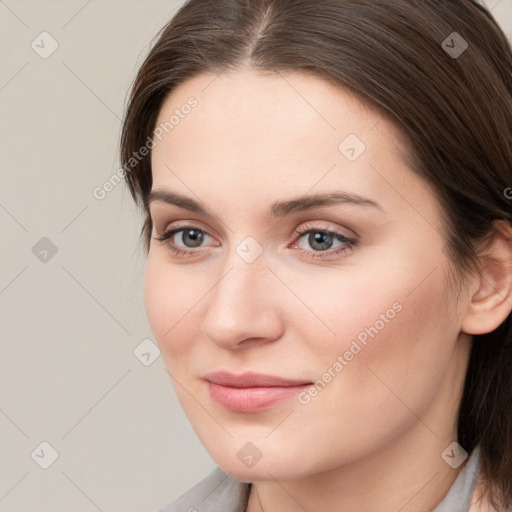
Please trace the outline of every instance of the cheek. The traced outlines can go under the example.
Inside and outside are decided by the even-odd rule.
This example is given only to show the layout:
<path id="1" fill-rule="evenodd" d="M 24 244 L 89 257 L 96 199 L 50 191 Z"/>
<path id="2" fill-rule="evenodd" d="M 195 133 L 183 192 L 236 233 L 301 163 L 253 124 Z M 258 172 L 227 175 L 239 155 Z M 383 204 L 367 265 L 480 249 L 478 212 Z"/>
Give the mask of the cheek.
<path id="1" fill-rule="evenodd" d="M 316 362 L 310 366 L 316 369 L 318 378 L 326 383 L 325 390 L 320 393 L 337 401 L 348 396 L 358 397 L 360 407 L 365 401 L 378 407 L 384 402 L 392 402 L 400 408 L 400 402 L 392 393 L 397 393 L 404 402 L 409 399 L 421 408 L 429 400 L 448 365 L 457 339 L 458 327 L 453 307 L 454 301 L 441 264 L 436 268 L 435 260 L 412 253 L 402 260 L 403 266 L 393 262 L 371 266 L 329 277 L 315 279 L 315 286 L 298 281 L 294 282 L 294 290 L 302 297 L 319 320 L 310 315 L 312 322 L 303 322 L 302 350 L 307 352 L 306 360 Z M 332 385 L 326 372 L 335 375 Z"/>
<path id="2" fill-rule="evenodd" d="M 183 331 L 196 323 L 189 320 L 194 314 L 193 306 L 199 299 L 197 292 L 190 284 L 194 280 L 194 276 L 185 276 L 183 270 L 160 261 L 155 257 L 149 256 L 147 261 L 144 284 L 145 288 L 145 300 L 147 317 L 154 335 L 162 353 L 165 362 L 167 363 L 171 354 L 175 358 L 186 352 L 190 344 L 187 339 L 187 333 Z"/>
<path id="3" fill-rule="evenodd" d="M 168 317 L 167 311 L 173 311 L 172 304 L 172 290 L 169 277 L 164 273 L 162 273 L 160 267 L 151 256 L 148 256 L 144 280 L 146 312 L 153 332 L 160 344 L 165 328 L 165 323 L 168 323 L 167 329 L 170 327 L 172 319 Z"/>
<path id="4" fill-rule="evenodd" d="M 351 284 L 345 279 L 345 289 L 324 288 L 322 293 L 310 295 L 316 311 L 337 334 L 329 336 L 314 334 L 312 328 L 303 335 L 310 343 L 303 358 L 311 369 L 315 369 L 317 380 L 312 395 L 302 397 L 301 405 L 295 412 L 296 421 L 304 425 L 302 434 L 307 438 L 315 438 L 319 453 L 332 454 L 334 465 L 340 454 L 332 449 L 333 439 L 345 439 L 345 444 L 339 449 L 349 454 L 353 450 L 363 452 L 398 435 L 415 422 L 429 406 L 435 396 L 444 373 L 449 365 L 457 336 L 456 324 L 446 312 L 450 295 L 442 273 L 439 269 L 415 290 L 414 278 L 396 275 L 366 280 L 372 287 L 362 292 L 355 282 Z M 320 428 L 323 436 L 317 436 Z"/>

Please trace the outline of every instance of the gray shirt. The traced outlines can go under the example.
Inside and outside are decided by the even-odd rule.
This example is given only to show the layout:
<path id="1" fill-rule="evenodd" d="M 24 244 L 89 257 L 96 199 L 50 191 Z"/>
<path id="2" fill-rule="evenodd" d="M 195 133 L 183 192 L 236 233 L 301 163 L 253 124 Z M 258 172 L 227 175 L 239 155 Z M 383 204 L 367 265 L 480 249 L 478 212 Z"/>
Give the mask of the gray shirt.
<path id="1" fill-rule="evenodd" d="M 233 479 L 222 470 L 218 466 L 200 481 L 171 503 L 155 512 L 245 512 L 251 484 Z M 464 467 L 441 502 L 431 512 L 468 512 L 471 505 L 472 496 L 480 473 L 479 452 L 479 445 L 472 452 Z"/>

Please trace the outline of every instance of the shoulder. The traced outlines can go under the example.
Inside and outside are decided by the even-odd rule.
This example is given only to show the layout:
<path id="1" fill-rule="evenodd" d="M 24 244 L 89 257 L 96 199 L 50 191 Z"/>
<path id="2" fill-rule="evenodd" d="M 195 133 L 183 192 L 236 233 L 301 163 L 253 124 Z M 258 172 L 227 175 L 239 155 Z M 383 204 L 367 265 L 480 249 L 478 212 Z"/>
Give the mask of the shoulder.
<path id="1" fill-rule="evenodd" d="M 249 493 L 249 484 L 232 478 L 219 467 L 217 467 L 201 480 L 171 503 L 155 512 L 245 512 L 246 500 Z"/>

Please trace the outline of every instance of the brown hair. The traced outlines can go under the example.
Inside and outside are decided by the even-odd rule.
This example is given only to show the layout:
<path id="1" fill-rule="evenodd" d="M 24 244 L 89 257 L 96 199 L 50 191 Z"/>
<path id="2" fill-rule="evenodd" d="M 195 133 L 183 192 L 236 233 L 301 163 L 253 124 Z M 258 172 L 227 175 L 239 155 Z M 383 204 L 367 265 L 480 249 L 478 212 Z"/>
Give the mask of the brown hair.
<path id="1" fill-rule="evenodd" d="M 258 70 L 306 72 L 350 90 L 387 115 L 406 135 L 413 157 L 412 169 L 434 187 L 445 216 L 446 247 L 460 277 L 478 269 L 477 243 L 489 235 L 494 218 L 512 224 L 510 199 L 504 191 L 512 185 L 512 53 L 510 43 L 488 10 L 474 0 L 188 0 L 161 31 L 132 84 L 121 135 L 120 152 L 123 168 L 153 132 L 162 102 L 175 87 L 202 72 L 218 72 L 250 66 Z M 494 332 L 473 337 L 473 343 L 458 419 L 458 442 L 469 453 L 479 443 L 482 469 L 493 506 L 512 504 L 512 320 L 510 315 Z M 146 199 L 152 184 L 151 163 L 149 154 L 126 172 L 125 177 L 132 196 L 146 214 L 141 234 L 145 247 L 149 251 L 152 226 Z"/>

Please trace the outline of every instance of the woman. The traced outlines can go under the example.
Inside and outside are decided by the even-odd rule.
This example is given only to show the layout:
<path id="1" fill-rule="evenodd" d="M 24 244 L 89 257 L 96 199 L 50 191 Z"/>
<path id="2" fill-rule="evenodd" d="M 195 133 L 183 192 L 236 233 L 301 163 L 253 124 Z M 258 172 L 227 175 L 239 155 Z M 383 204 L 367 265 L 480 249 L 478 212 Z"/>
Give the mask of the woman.
<path id="1" fill-rule="evenodd" d="M 488 11 L 474 0 L 220 0 L 215 2 L 188 0 L 162 31 L 134 80 L 122 132 L 121 156 L 130 192 L 146 215 L 142 235 L 148 255 L 145 279 L 147 316 L 182 406 L 197 435 L 219 467 L 163 511 L 422 511 L 511 510 L 512 500 L 512 129 L 512 54 L 509 42 Z"/>

